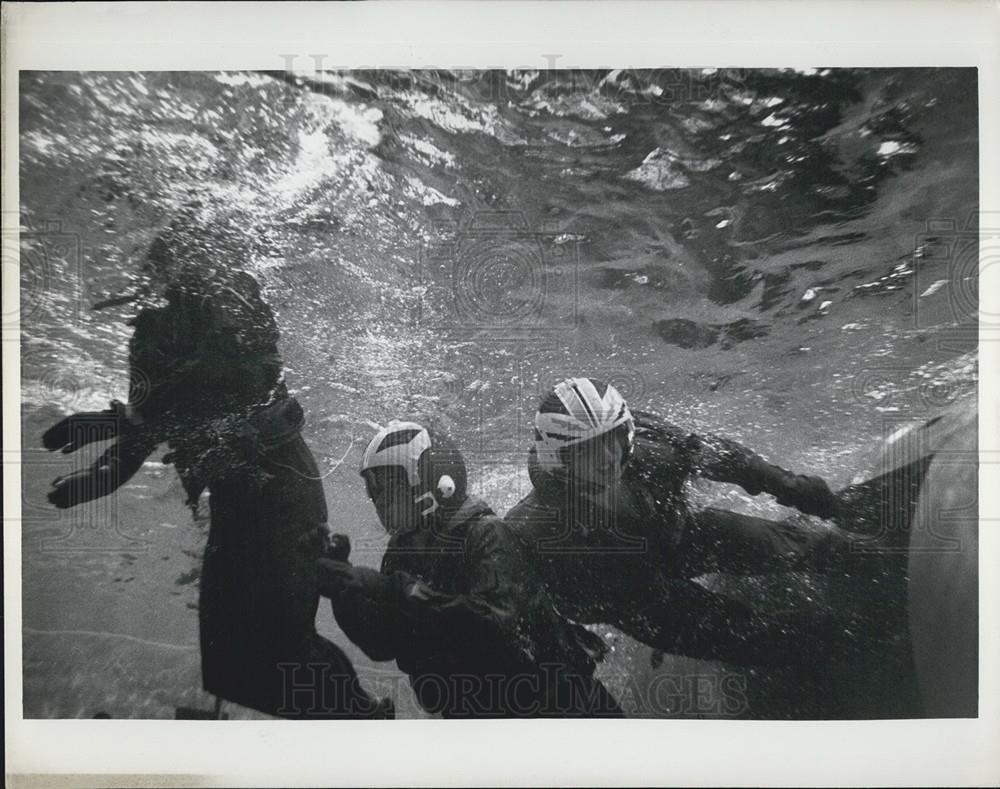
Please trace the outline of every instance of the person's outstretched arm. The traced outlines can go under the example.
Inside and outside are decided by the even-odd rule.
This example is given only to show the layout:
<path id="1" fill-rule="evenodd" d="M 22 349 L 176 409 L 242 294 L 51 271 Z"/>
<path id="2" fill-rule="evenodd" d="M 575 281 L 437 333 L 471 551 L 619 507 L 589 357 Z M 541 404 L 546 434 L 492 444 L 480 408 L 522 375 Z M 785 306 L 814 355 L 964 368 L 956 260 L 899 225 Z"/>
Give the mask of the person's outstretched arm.
<path id="1" fill-rule="evenodd" d="M 77 412 L 65 417 L 45 431 L 42 437 L 42 446 L 49 451 L 59 450 L 65 455 L 91 443 L 102 441 L 117 437 L 128 429 L 129 421 L 127 406 L 114 399 L 106 410 L 98 411 L 89 411 Z"/>
<path id="2" fill-rule="evenodd" d="M 467 594 L 444 594 L 422 583 L 407 588 L 405 606 L 407 613 L 422 629 L 453 649 L 466 650 L 488 660 L 501 655 L 512 656 L 517 648 L 517 595 L 516 580 L 508 568 L 511 547 L 506 544 L 502 524 L 492 518 L 484 518 L 471 525 L 465 539 L 464 558 L 469 579 L 469 588 Z"/>
<path id="3" fill-rule="evenodd" d="M 774 496 L 780 504 L 794 507 L 807 514 L 830 518 L 836 513 L 837 501 L 826 482 L 819 477 L 795 474 L 767 461 L 746 447 L 737 442 L 714 435 L 702 436 L 691 433 L 687 439 L 687 452 L 695 472 L 714 481 L 735 483 L 752 495 L 767 493 Z"/>
<path id="4" fill-rule="evenodd" d="M 371 568 L 354 566 L 346 562 L 323 559 L 319 562 L 320 592 L 332 600 L 335 617 L 345 634 L 373 660 L 387 660 L 396 658 L 409 633 L 418 632 L 423 643 L 439 642 L 445 651 L 471 653 L 488 660 L 508 653 L 513 647 L 516 630 L 514 591 L 501 569 L 500 536 L 489 524 L 477 524 L 469 530 L 464 557 L 471 575 L 468 594 L 446 594 L 403 572 L 381 573 Z"/>
<path id="5" fill-rule="evenodd" d="M 414 580 L 401 573 L 382 573 L 372 568 L 352 565 L 344 558 L 322 558 L 317 561 L 317 580 L 320 593 L 330 599 L 335 619 L 345 635 L 373 661 L 389 661 L 399 657 L 408 639 L 408 630 L 401 608 L 401 599 L 406 585 Z"/>
<path id="6" fill-rule="evenodd" d="M 110 447 L 89 467 L 54 480 L 52 489 L 48 494 L 48 500 L 58 508 L 66 509 L 108 495 L 127 482 L 142 466 L 146 459 L 155 449 L 159 442 L 157 436 L 149 429 L 133 428 L 119 434 L 118 440 Z"/>

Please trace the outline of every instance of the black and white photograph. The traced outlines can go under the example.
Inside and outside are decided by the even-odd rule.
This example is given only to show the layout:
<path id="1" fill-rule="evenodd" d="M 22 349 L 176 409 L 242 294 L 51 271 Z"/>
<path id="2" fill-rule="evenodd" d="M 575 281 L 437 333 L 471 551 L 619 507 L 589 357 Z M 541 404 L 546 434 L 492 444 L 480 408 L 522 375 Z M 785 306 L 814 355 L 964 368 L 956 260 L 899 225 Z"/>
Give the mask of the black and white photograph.
<path id="1" fill-rule="evenodd" d="M 978 720 L 983 710 L 980 652 L 981 584 L 980 469 L 1000 448 L 996 435 L 981 433 L 980 351 L 994 320 L 979 304 L 1000 245 L 1000 215 L 981 199 L 981 92 L 982 68 L 928 59 L 926 65 L 733 65 L 733 57 L 669 67 L 580 67 L 540 53 L 531 67 L 343 65 L 336 54 L 268 50 L 263 68 L 21 68 L 4 76 L 16 96 L 16 137 L 5 115 L 4 165 L 17 158 L 16 200 L 4 203 L 4 414 L 20 443 L 5 429 L 4 470 L 19 472 L 18 550 L 5 592 L 20 598 L 14 715 L 29 721 L 206 721 L 218 732 L 260 722 L 335 721 L 382 736 L 401 720 L 461 720 L 473 738 L 482 720 L 599 721 L 610 739 L 623 719 L 686 721 L 693 732 L 712 723 Z"/>

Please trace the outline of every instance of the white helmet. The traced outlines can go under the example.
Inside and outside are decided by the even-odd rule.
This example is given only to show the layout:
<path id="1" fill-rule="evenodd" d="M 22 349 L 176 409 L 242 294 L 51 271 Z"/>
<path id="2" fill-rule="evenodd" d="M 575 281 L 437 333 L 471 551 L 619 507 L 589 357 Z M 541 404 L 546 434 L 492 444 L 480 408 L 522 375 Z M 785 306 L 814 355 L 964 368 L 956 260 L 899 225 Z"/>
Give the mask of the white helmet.
<path id="1" fill-rule="evenodd" d="M 461 452 L 450 438 L 438 432 L 432 432 L 418 423 L 393 420 L 376 434 L 368 445 L 363 455 L 360 472 L 368 485 L 369 495 L 374 499 L 371 471 L 381 468 L 402 468 L 414 495 L 414 502 L 428 502 L 423 514 L 429 514 L 448 501 L 460 503 L 466 496 L 467 472 Z"/>
<path id="2" fill-rule="evenodd" d="M 627 447 L 630 451 L 634 441 L 634 422 L 625 400 L 614 386 L 589 378 L 568 378 L 555 386 L 543 400 L 535 417 L 535 447 L 538 460 L 542 467 L 550 470 L 563 467 L 565 462 L 561 450 L 587 441 L 620 428 L 624 433 Z"/>
<path id="3" fill-rule="evenodd" d="M 416 423 L 396 420 L 392 420 L 373 437 L 363 455 L 360 471 L 364 472 L 377 467 L 399 467 L 404 469 L 411 487 L 420 487 L 419 460 L 425 451 L 431 447 L 430 435 L 424 427 Z"/>

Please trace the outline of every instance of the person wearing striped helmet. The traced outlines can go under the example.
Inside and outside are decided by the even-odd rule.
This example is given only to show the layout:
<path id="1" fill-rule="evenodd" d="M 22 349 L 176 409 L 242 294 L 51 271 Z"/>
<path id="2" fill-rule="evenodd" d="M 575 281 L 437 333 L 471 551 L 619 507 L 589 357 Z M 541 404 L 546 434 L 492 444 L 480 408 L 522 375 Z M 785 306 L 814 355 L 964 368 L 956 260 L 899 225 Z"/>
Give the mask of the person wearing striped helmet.
<path id="1" fill-rule="evenodd" d="M 563 619 L 556 612 L 509 529 L 480 498 L 468 494 L 466 465 L 459 449 L 447 435 L 412 421 L 393 421 L 378 431 L 364 451 L 360 472 L 381 524 L 391 536 L 379 570 L 350 564 L 347 558 L 319 560 L 320 590 L 331 599 L 334 614 L 343 631 L 374 661 L 393 660 L 409 676 L 418 701 L 425 710 L 447 717 L 573 717 L 618 716 L 622 712 L 609 692 L 593 677 L 596 662 L 603 658 L 604 643 L 590 632 Z"/>
<path id="2" fill-rule="evenodd" d="M 653 414 L 632 411 L 615 386 L 589 377 L 575 377 L 558 382 L 542 399 L 534 420 L 535 440 L 529 455 L 529 473 L 534 489 L 504 517 L 525 544 L 558 609 L 576 622 L 613 624 L 636 639 L 665 652 L 742 664 L 786 663 L 809 637 L 814 657 L 823 653 L 831 622 L 771 619 L 694 582 L 694 578 L 708 573 L 755 574 L 795 570 L 829 571 L 848 542 L 835 528 L 804 529 L 792 523 L 771 521 L 713 508 L 694 510 L 687 501 L 686 482 L 692 476 L 739 484 L 750 494 L 770 493 L 781 503 L 817 516 L 830 517 L 836 510 L 836 498 L 821 478 L 791 474 L 730 439 L 692 434 Z"/>
<path id="3" fill-rule="evenodd" d="M 556 479 L 573 485 L 579 490 L 594 494 L 613 488 L 620 478 L 625 465 L 631 457 L 635 441 L 635 422 L 626 402 L 614 386 L 589 378 L 569 378 L 557 384 L 543 400 L 535 417 L 535 456 L 539 467 Z"/>

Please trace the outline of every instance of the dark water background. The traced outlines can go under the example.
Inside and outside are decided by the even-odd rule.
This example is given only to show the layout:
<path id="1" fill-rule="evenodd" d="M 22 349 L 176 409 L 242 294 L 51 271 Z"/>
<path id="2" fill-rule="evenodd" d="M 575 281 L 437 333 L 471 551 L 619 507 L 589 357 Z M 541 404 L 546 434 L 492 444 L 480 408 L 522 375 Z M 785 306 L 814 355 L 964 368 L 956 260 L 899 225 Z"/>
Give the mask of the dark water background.
<path id="1" fill-rule="evenodd" d="M 372 423 L 401 415 L 430 420 L 451 430 L 468 453 L 475 487 L 502 512 L 525 494 L 530 415 L 541 391 L 566 374 L 585 374 L 612 380 L 634 405 L 659 411 L 680 424 L 737 438 L 786 468 L 823 475 L 835 486 L 848 483 L 875 443 L 907 421 L 925 418 L 976 389 L 976 364 L 978 143 L 976 74 L 968 69 L 751 71 L 706 69 L 632 72 L 350 72 L 297 80 L 281 73 L 22 73 L 20 108 L 24 648 L 26 716 L 172 716 L 176 704 L 201 703 L 196 644 L 197 569 L 206 529 L 190 519 L 172 469 L 152 461 L 118 496 L 60 515 L 43 503 L 49 479 L 95 456 L 67 459 L 33 452 L 43 429 L 59 415 L 124 396 L 128 306 L 92 311 L 93 303 L 134 286 L 144 250 L 184 204 L 200 202 L 213 266 L 246 261 L 278 315 L 289 385 L 307 411 L 307 437 L 324 471 L 332 525 L 352 535 L 357 560 L 376 565 L 384 540 L 355 471 Z M 603 671 L 631 711 L 641 714 L 707 715 L 736 710 L 696 702 L 697 693 L 725 701 L 728 667 L 655 656 L 617 633 L 605 632 L 615 651 Z M 810 581 L 778 579 L 748 591 L 770 608 L 809 604 Z M 788 512 L 725 486 L 703 486 L 691 496 L 748 512 L 778 516 Z M 371 664 L 346 644 L 367 677 L 393 688 L 403 714 L 417 714 L 396 672 Z M 679 678 L 668 704 L 648 704 L 642 692 L 658 674 Z M 789 691 L 771 713 L 808 715 L 812 707 Z M 751 685 L 749 714 L 769 713 L 752 690 L 761 679 L 737 676 Z M 325 608 L 318 627 L 344 643 Z"/>

